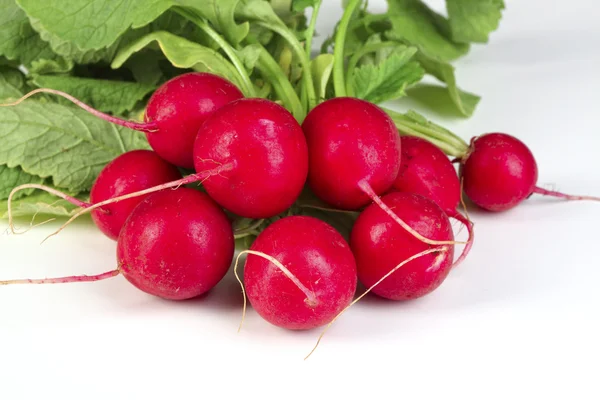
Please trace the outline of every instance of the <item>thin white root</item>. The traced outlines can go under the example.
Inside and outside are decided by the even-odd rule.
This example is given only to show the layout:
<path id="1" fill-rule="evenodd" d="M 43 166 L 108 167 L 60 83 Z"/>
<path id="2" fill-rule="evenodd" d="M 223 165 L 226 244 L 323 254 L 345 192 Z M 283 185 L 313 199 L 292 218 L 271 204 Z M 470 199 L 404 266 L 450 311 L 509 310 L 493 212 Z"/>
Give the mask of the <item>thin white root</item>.
<path id="1" fill-rule="evenodd" d="M 306 296 L 307 304 L 312 306 L 318 304 L 317 299 L 315 294 L 311 291 L 292 273 L 279 261 L 273 257 L 264 253 L 252 250 L 247 250 L 240 252 L 236 259 L 234 267 L 234 274 L 241 286 L 244 297 L 244 301 L 242 319 L 238 329 L 238 333 L 241 329 L 244 321 L 247 305 L 245 288 L 237 272 L 237 269 L 240 257 L 245 254 L 255 255 L 263 258 L 270 262 L 283 272 L 286 277 L 291 280 L 300 291 Z"/>
<path id="2" fill-rule="evenodd" d="M 37 213 L 34 216 L 29 228 L 23 232 L 18 232 L 15 230 L 13 218 L 12 205 L 13 197 L 20 191 L 28 189 L 37 189 L 45 191 L 69 202 L 79 207 L 88 207 L 91 205 L 48 186 L 39 184 L 23 184 L 12 189 L 10 193 L 7 201 L 8 223 L 12 234 L 21 234 L 25 233 L 34 227 L 33 222 Z M 38 226 L 51 221 L 52 219 L 36 225 L 34 226 Z"/>
<path id="3" fill-rule="evenodd" d="M 412 256 L 402 262 L 395 267 L 370 287 L 366 291 L 353 301 L 339 313 L 335 316 L 333 320 L 326 326 L 320 335 L 315 345 L 308 355 L 303 360 L 307 360 L 315 351 L 319 345 L 322 339 L 325 334 L 335 321 L 351 307 L 359 301 L 383 281 L 399 269 L 408 263 L 416 259 L 431 253 L 437 252 L 444 253 L 447 251 L 447 247 L 438 247 L 423 251 Z M 438 264 L 441 259 L 437 258 L 435 264 Z"/>
<path id="4" fill-rule="evenodd" d="M 429 239 L 423 236 L 418 232 L 412 228 L 405 222 L 394 213 L 381 199 L 373 190 L 369 184 L 369 183 L 365 181 L 361 181 L 359 184 L 360 189 L 372 199 L 372 201 L 376 204 L 397 223 L 409 233 L 421 241 L 427 244 L 436 246 L 443 245 L 448 245 L 465 244 L 468 242 L 454 241 L 440 241 Z"/>

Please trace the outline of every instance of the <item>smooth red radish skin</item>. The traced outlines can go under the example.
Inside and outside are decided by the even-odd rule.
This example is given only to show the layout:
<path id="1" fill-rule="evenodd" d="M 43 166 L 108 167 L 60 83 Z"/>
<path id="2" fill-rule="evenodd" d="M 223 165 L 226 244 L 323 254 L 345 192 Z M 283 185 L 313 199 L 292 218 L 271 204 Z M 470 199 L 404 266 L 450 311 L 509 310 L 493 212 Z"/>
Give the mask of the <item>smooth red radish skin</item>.
<path id="1" fill-rule="evenodd" d="M 466 157 L 462 161 L 461 171 L 465 193 L 477 206 L 490 211 L 503 211 L 513 208 L 531 195 L 535 188 L 538 177 L 538 167 L 532 152 L 524 143 L 512 136 L 500 133 L 491 133 L 474 138 L 471 143 L 471 148 Z"/>
<path id="2" fill-rule="evenodd" d="M 513 136 L 502 133 L 488 133 L 472 139 L 469 153 L 461 160 L 461 173 L 463 180 L 465 194 L 477 205 L 486 210 L 494 212 L 505 211 L 515 207 L 534 193 L 569 200 L 583 200 L 600 201 L 600 197 L 571 195 L 559 192 L 546 190 L 537 186 L 538 168 L 536 161 L 530 149 L 521 141 Z"/>
<path id="3" fill-rule="evenodd" d="M 401 164 L 400 170 L 390 192 L 402 192 L 418 194 L 432 200 L 445 211 L 448 216 L 461 222 L 467 229 L 469 233 L 469 239 L 462 253 L 454 265 L 460 264 L 468 255 L 472 247 L 474 239 L 473 223 L 457 210 L 461 201 L 461 185 L 455 167 L 443 151 L 428 141 L 417 137 L 401 136 L 402 149 Z"/>
<path id="4" fill-rule="evenodd" d="M 286 329 L 299 330 L 311 329 L 328 323 L 351 302 L 356 290 L 357 277 L 355 260 L 348 244 L 335 229 L 323 221 L 307 216 L 293 216 L 280 219 L 269 226 L 259 235 L 250 249 L 265 254 L 274 258 L 287 268 L 305 290 L 302 290 L 273 263 L 257 255 L 248 254 L 244 270 L 244 279 L 248 299 L 259 315 L 272 324 Z"/>
<path id="5" fill-rule="evenodd" d="M 155 152 L 147 150 L 134 150 L 123 154 L 119 156 L 105 166 L 98 176 L 90 192 L 90 202 L 95 203 L 126 194 L 132 193 L 181 178 L 181 174 L 176 167 L 160 158 Z M 107 236 L 113 240 L 117 240 L 119 233 L 127 218 L 133 210 L 145 197 L 141 196 L 102 207 L 91 212 L 92 218 L 99 229 Z"/>
<path id="6" fill-rule="evenodd" d="M 297 121 L 286 109 L 271 101 L 262 99 L 242 99 L 224 106 L 206 121 L 198 133 L 194 146 L 195 169 L 197 173 L 212 170 L 220 165 L 233 164 L 233 169 L 224 173 L 213 176 L 203 181 L 203 185 L 210 196 L 223 207 L 237 215 L 249 218 L 268 218 L 285 211 L 295 202 L 304 187 L 308 172 L 308 151 L 303 131 Z"/>
<path id="7" fill-rule="evenodd" d="M 417 239 L 397 224 L 379 207 L 373 204 L 369 206 L 359 215 L 351 232 L 350 243 L 357 264 L 358 278 L 366 287 L 370 287 L 403 261 L 416 254 L 433 247 Z M 429 294 L 441 285 L 451 269 L 454 255 L 454 245 L 445 245 L 445 252 L 427 254 L 412 261 L 396 271 L 372 289 L 372 292 L 381 297 L 392 300 L 404 300 L 415 299 Z M 450 222 L 445 212 L 431 200 L 417 194 L 396 192 L 384 195 L 381 199 L 414 229 L 424 236 L 443 241 L 452 241 L 454 237 Z"/>
<path id="8" fill-rule="evenodd" d="M 187 188 L 180 188 L 175 190 L 167 190 L 154 193 L 141 202 L 130 215 L 119 236 L 117 247 L 118 268 L 127 280 L 141 290 L 152 295 L 171 300 L 184 300 L 204 294 L 215 286 L 223 277 L 231 265 L 234 249 L 234 238 L 231 224 L 226 215 L 218 205 L 205 194 L 196 190 Z"/>
<path id="9" fill-rule="evenodd" d="M 460 195 L 461 191 L 460 182 L 454 166 L 443 151 L 426 140 L 417 137 L 401 136 L 402 148 L 400 169 L 391 190 L 419 194 L 432 200 L 437 204 L 451 217 L 456 213 L 460 203 Z"/>
<path id="10" fill-rule="evenodd" d="M 186 168 L 193 168 L 193 146 L 198 131 L 202 125 L 216 110 L 233 101 L 243 98 L 242 92 L 234 85 L 221 77 L 208 73 L 190 72 L 176 77 L 168 81 L 153 93 L 148 103 L 145 115 L 145 121 L 156 125 L 158 131 L 146 133 L 150 146 L 164 159 L 178 166 Z"/>
<path id="11" fill-rule="evenodd" d="M 400 168 L 401 150 L 400 136 L 391 118 L 376 105 L 360 99 L 342 97 L 325 101 L 313 109 L 304 120 L 302 127 L 306 135 L 309 151 L 309 170 L 308 183 L 317 196 L 326 202 L 340 209 L 355 210 L 368 204 L 372 199 L 358 186 L 362 182 L 368 184 L 376 194 L 381 195 L 389 190 L 397 176 Z"/>

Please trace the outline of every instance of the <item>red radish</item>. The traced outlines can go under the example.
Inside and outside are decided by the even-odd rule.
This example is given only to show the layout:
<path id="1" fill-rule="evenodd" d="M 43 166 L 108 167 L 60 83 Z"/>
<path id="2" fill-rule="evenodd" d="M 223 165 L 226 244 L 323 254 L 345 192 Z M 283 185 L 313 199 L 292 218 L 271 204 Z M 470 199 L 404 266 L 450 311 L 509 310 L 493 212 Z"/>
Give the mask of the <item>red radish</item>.
<path id="1" fill-rule="evenodd" d="M 2 105 L 7 106 L 16 105 L 34 94 L 43 92 L 58 95 L 69 100 L 83 109 L 107 121 L 136 130 L 145 132 L 149 142 L 154 151 L 162 158 L 177 166 L 187 168 L 193 168 L 193 144 L 199 129 L 206 119 L 222 106 L 243 97 L 242 92 L 230 82 L 216 75 L 197 72 L 191 72 L 177 76 L 166 82 L 153 93 L 147 105 L 144 123 L 124 120 L 101 112 L 96 110 L 70 95 L 57 90 L 41 88 L 32 91 L 13 103 Z"/>
<path id="2" fill-rule="evenodd" d="M 231 264 L 234 248 L 234 240 L 232 227 L 226 215 L 206 194 L 187 188 L 152 193 L 136 207 L 127 220 L 120 234 L 117 246 L 118 269 L 93 276 L 76 276 L 57 278 L 2 281 L 0 285 L 13 284 L 44 284 L 95 281 L 112 277 L 121 273 L 131 283 L 142 291 L 165 299 L 182 300 L 199 296 L 214 287 L 223 277 Z"/>
<path id="3" fill-rule="evenodd" d="M 469 153 L 461 161 L 461 174 L 464 180 L 464 190 L 467 196 L 476 204 L 485 210 L 498 212 L 511 209 L 535 193 L 557 197 L 569 200 L 591 200 L 600 201 L 599 197 L 585 196 L 574 196 L 547 190 L 537 187 L 538 169 L 534 156 L 528 147 L 515 137 L 502 133 L 489 133 L 472 139 Z"/>
<path id="4" fill-rule="evenodd" d="M 156 153 L 146 150 L 136 150 L 122 154 L 106 165 L 97 178 L 90 192 L 90 203 L 95 203 L 126 194 L 138 191 L 181 178 L 181 174 L 176 167 L 161 159 Z M 110 238 L 116 240 L 123 225 L 135 207 L 145 198 L 137 197 L 94 210 L 91 214 L 95 223 L 102 232 Z"/>
<path id="5" fill-rule="evenodd" d="M 120 155 L 104 167 L 93 184 L 90 195 L 90 203 L 82 201 L 48 186 L 37 184 L 24 184 L 13 189 L 9 196 L 8 203 L 9 225 L 14 233 L 14 226 L 12 221 L 11 202 L 16 192 L 26 189 L 39 189 L 48 192 L 84 209 L 90 209 L 95 224 L 105 235 L 114 240 L 118 238 L 119 233 L 127 218 L 132 211 L 145 197 L 138 197 L 132 198 L 117 202 L 111 203 L 112 199 L 151 188 L 181 178 L 181 174 L 177 168 L 163 160 L 154 152 L 147 150 L 134 150 Z M 112 204 L 101 205 L 107 202 Z"/>
<path id="6" fill-rule="evenodd" d="M 355 261 L 347 242 L 343 238 L 333 227 L 318 219 L 306 216 L 292 216 L 280 219 L 268 226 L 257 238 L 251 247 L 245 264 L 244 279 L 248 298 L 254 309 L 267 321 L 282 328 L 297 330 L 310 329 L 327 324 L 341 311 L 350 304 L 356 289 L 357 279 Z"/>
<path id="7" fill-rule="evenodd" d="M 366 205 L 371 201 L 370 196 L 366 194 L 359 184 L 363 182 L 369 185 L 376 194 L 381 195 L 391 188 L 400 168 L 401 144 L 399 134 L 391 118 L 377 106 L 364 100 L 346 97 L 328 100 L 315 107 L 307 116 L 302 126 L 306 136 L 309 149 L 309 168 L 308 183 L 317 196 L 324 201 L 341 209 L 354 210 Z"/>
<path id="8" fill-rule="evenodd" d="M 208 119 L 199 131 L 194 147 L 195 168 L 198 173 L 209 171 L 220 165 L 230 164 L 234 165 L 231 171 L 218 175 L 214 175 L 202 182 L 208 193 L 215 201 L 228 210 L 240 216 L 251 218 L 268 218 L 285 211 L 293 204 L 300 194 L 305 184 L 308 172 L 308 151 L 303 131 L 297 121 L 286 109 L 271 101 L 262 99 L 242 99 L 224 106 Z"/>
<path id="9" fill-rule="evenodd" d="M 379 195 L 386 193 L 392 186 L 399 172 L 401 156 L 401 140 L 393 121 L 384 111 L 370 102 L 350 97 L 339 97 L 325 101 L 310 111 L 304 122 L 302 127 L 306 135 L 309 151 L 309 169 L 308 182 L 310 187 L 320 199 L 341 209 L 356 210 L 373 201 L 400 225 L 418 239 L 429 244 L 444 244 L 422 236 L 409 226 L 380 200 Z"/>
<path id="10" fill-rule="evenodd" d="M 469 238 L 464 250 L 455 264 L 456 266 L 465 259 L 472 247 L 474 236 L 472 222 L 459 212 L 458 208 L 461 200 L 461 185 L 455 168 L 447 156 L 437 147 L 431 143 L 419 137 L 401 136 L 402 149 L 401 164 L 400 170 L 391 190 L 402 192 L 419 194 L 433 201 L 445 211 L 448 216 L 459 221 L 467 227 L 469 234 Z"/>
<path id="11" fill-rule="evenodd" d="M 306 142 L 302 129 L 291 114 L 284 108 L 271 101 L 262 99 L 240 99 L 223 107 L 207 120 L 199 132 L 194 151 L 197 172 L 181 179 L 162 184 L 136 192 L 123 195 L 93 204 L 73 215 L 54 235 L 83 214 L 114 203 L 166 189 L 202 181 L 210 196 L 223 207 L 233 213 L 246 218 L 267 218 L 272 217 L 288 209 L 295 201 L 303 189 L 308 171 L 308 158 Z M 65 195 L 55 191 L 50 192 L 65 198 Z M 9 199 L 9 221 L 10 219 L 10 197 Z M 26 186 L 19 186 L 14 192 Z"/>
<path id="12" fill-rule="evenodd" d="M 139 204 L 128 219 L 119 237 L 117 252 L 119 269 L 128 281 L 143 291 L 167 299 L 180 300 L 199 296 L 212 288 L 223 278 L 230 266 L 233 258 L 234 244 L 233 230 L 230 221 L 218 205 L 205 194 L 190 188 L 182 188 L 155 193 Z"/>
<path id="13" fill-rule="evenodd" d="M 370 287 L 406 259 L 432 247 L 417 239 L 399 226 L 378 205 L 370 205 L 359 215 L 351 232 L 350 243 L 357 264 L 358 278 L 365 286 Z M 423 255 L 400 268 L 372 289 L 372 292 L 382 297 L 393 300 L 406 300 L 421 297 L 431 292 L 441 285 L 451 269 L 454 253 L 454 246 L 447 245 L 444 252 Z M 454 237 L 451 225 L 445 212 L 431 200 L 416 194 L 395 192 L 386 195 L 381 199 L 413 228 L 423 235 L 441 241 L 452 241 Z"/>

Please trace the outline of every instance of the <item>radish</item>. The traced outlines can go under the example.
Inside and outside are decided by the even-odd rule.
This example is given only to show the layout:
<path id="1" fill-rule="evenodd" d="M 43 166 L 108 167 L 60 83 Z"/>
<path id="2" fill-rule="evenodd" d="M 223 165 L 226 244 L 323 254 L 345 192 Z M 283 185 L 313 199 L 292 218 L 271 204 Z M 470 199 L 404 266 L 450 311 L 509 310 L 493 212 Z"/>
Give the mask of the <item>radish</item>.
<path id="1" fill-rule="evenodd" d="M 71 217 L 54 235 L 83 214 L 115 203 L 167 189 L 197 182 L 202 182 L 210 196 L 223 207 L 239 216 L 249 218 L 270 218 L 285 211 L 296 201 L 304 186 L 308 172 L 308 158 L 306 141 L 300 125 L 286 109 L 271 101 L 257 98 L 255 99 L 240 99 L 224 106 L 215 112 L 203 125 L 199 132 L 194 147 L 194 156 L 197 172 L 181 179 L 161 184 L 135 192 L 122 195 L 92 204 L 82 205 L 86 207 Z M 74 202 L 78 201 L 56 191 L 47 190 L 52 193 Z M 23 188 L 35 186 L 24 185 L 13 189 L 13 193 Z M 9 197 L 9 221 L 11 212 Z"/>
<path id="2" fill-rule="evenodd" d="M 141 290 L 152 295 L 171 300 L 182 300 L 199 296 L 214 287 L 223 277 L 231 264 L 234 248 L 234 240 L 232 227 L 225 213 L 205 194 L 189 188 L 157 192 L 147 197 L 136 207 L 127 220 L 119 236 L 117 247 L 118 268 L 95 276 L 76 276 L 57 278 L 2 281 L 0 285 L 13 284 L 44 284 L 97 281 L 121 274 L 131 283 Z"/>
<path id="3" fill-rule="evenodd" d="M 225 106 L 216 112 L 200 129 L 194 145 L 194 162 L 197 173 L 207 172 L 221 165 L 233 164 L 232 170 L 226 173 L 214 175 L 204 181 L 203 185 L 208 193 L 215 201 L 228 210 L 238 215 L 249 218 L 269 218 L 285 211 L 296 201 L 306 182 L 308 171 L 308 151 L 305 137 L 301 127 L 293 116 L 283 107 L 271 101 L 257 98 L 239 100 Z"/>
<path id="4" fill-rule="evenodd" d="M 356 289 L 357 280 L 355 260 L 348 244 L 341 235 L 333 227 L 318 219 L 306 216 L 290 216 L 278 220 L 267 227 L 256 239 L 249 250 L 242 252 L 248 254 L 244 271 L 244 280 L 249 301 L 258 314 L 272 324 L 286 329 L 299 330 L 311 329 L 328 323 L 342 310 L 350 304 Z"/>
<path id="5" fill-rule="evenodd" d="M 395 191 L 419 194 L 433 201 L 445 211 L 448 216 L 461 222 L 467 229 L 470 236 L 463 252 L 455 264 L 456 266 L 465 259 L 473 245 L 474 235 L 472 222 L 457 210 L 461 201 L 461 186 L 455 168 L 447 156 L 437 147 L 431 143 L 419 137 L 401 136 L 402 149 L 401 164 L 399 173 L 394 182 L 391 191 Z"/>
<path id="6" fill-rule="evenodd" d="M 559 192 L 545 190 L 537 186 L 538 170 L 537 164 L 531 151 L 523 142 L 512 136 L 502 133 L 488 133 L 472 139 L 470 150 L 461 160 L 461 175 L 464 181 L 464 190 L 466 195 L 476 204 L 485 210 L 497 212 L 511 209 L 529 197 L 534 193 L 562 198 L 568 200 L 589 200 L 600 201 L 600 197 L 567 195 Z"/>
<path id="7" fill-rule="evenodd" d="M 309 167 L 308 182 L 310 187 L 320 199 L 336 207 L 346 210 L 356 210 L 373 201 L 405 229 L 420 240 L 430 244 L 445 244 L 424 237 L 405 223 L 379 199 L 379 195 L 386 193 L 392 186 L 400 170 L 401 150 L 401 142 L 399 134 L 391 118 L 377 106 L 364 100 L 347 97 L 341 97 L 325 101 L 313 109 L 307 116 L 302 126 L 306 136 L 309 152 Z"/>
<path id="8" fill-rule="evenodd" d="M 369 288 L 406 259 L 432 247 L 417 239 L 400 227 L 379 207 L 373 204 L 366 208 L 358 217 L 351 231 L 350 244 L 357 263 L 358 279 Z M 451 269 L 455 248 L 451 245 L 445 245 L 441 253 L 423 255 L 400 268 L 376 286 L 371 291 L 381 297 L 393 300 L 405 300 L 418 298 L 430 293 L 442 284 Z M 431 200 L 417 194 L 394 192 L 386 195 L 381 199 L 413 228 L 423 235 L 441 241 L 452 241 L 454 236 L 450 222 L 445 212 Z"/>
<path id="9" fill-rule="evenodd" d="M 90 199 L 91 203 L 85 202 L 47 186 L 38 184 L 26 184 L 19 186 L 12 190 L 9 196 L 9 226 L 14 230 L 10 205 L 15 192 L 26 189 L 38 189 L 46 191 L 85 209 L 91 207 L 95 204 L 126 194 L 136 192 L 181 178 L 181 174 L 177 168 L 163 160 L 154 152 L 147 150 L 134 150 L 122 154 L 106 165 L 95 180 L 90 193 Z M 145 197 L 139 197 L 125 200 L 121 202 L 94 209 L 91 213 L 93 220 L 98 228 L 109 238 L 117 240 L 120 231 L 128 216 L 136 206 Z"/>
<path id="10" fill-rule="evenodd" d="M 92 204 L 125 194 L 141 190 L 181 178 L 181 174 L 177 168 L 160 158 L 156 153 L 146 150 L 136 150 L 122 154 L 106 165 L 97 178 L 90 192 L 90 200 Z M 98 209 L 94 210 L 91 214 L 96 226 L 109 238 L 116 240 L 127 218 L 144 197 L 139 197 L 127 200 Z"/>
<path id="11" fill-rule="evenodd" d="M 193 168 L 193 144 L 199 129 L 206 119 L 222 106 L 243 97 L 242 92 L 233 84 L 219 76 L 207 73 L 191 72 L 177 76 L 166 82 L 153 93 L 147 105 L 144 123 L 124 120 L 101 112 L 96 110 L 70 95 L 57 90 L 42 88 L 33 90 L 15 102 L 4 106 L 16 105 L 34 94 L 43 92 L 58 95 L 67 99 L 83 109 L 107 121 L 136 130 L 145 132 L 151 147 L 160 157 L 179 167 L 188 168 Z"/>

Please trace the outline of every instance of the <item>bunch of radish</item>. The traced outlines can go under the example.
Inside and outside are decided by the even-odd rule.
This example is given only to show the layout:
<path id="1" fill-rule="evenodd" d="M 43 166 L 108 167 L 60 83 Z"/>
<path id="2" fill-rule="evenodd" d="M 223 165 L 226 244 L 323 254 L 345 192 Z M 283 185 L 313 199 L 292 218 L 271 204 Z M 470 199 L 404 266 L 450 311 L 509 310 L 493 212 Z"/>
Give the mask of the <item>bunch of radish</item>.
<path id="1" fill-rule="evenodd" d="M 34 188 L 46 190 L 81 207 L 81 211 L 70 219 L 91 211 L 94 223 L 105 235 L 117 241 L 117 268 L 99 275 L 5 281 L 0 284 L 81 282 L 99 280 L 122 274 L 132 285 L 149 294 L 173 301 L 200 296 L 215 287 L 233 264 L 235 243 L 233 218 L 242 217 L 259 221 L 262 229 L 248 250 L 240 252 L 247 256 L 243 277 L 246 295 L 254 309 L 268 322 L 287 329 L 309 329 L 329 324 L 352 304 L 359 280 L 371 293 L 390 300 L 407 300 L 425 296 L 440 286 L 454 266 L 465 259 L 474 241 L 473 223 L 459 211 L 462 187 L 472 202 L 489 211 L 502 211 L 513 207 L 534 193 L 584 200 L 536 188 L 537 166 L 531 152 L 520 140 L 499 132 L 476 137 L 460 161 L 459 176 L 447 155 L 430 142 L 416 137 L 401 136 L 391 117 L 379 107 L 363 100 L 347 97 L 332 98 L 314 107 L 301 125 L 288 110 L 269 100 L 244 97 L 232 83 L 209 73 L 185 73 L 165 83 L 150 98 L 144 123 L 121 120 L 97 111 L 68 95 L 54 90 L 37 90 L 64 96 L 102 119 L 145 132 L 152 150 L 131 151 L 116 158 L 103 169 L 92 188 L 89 204 L 35 183 L 14 188 L 11 197 L 20 190 Z M 340 232 L 318 218 L 302 215 L 304 204 L 300 196 L 306 190 L 322 201 L 324 211 L 359 213 L 347 241 Z M 469 242 L 456 242 L 450 218 L 457 219 L 468 228 Z M 455 259 L 456 244 L 466 244 L 461 255 Z M 194 168 L 194 173 L 182 177 L 183 169 Z"/>

